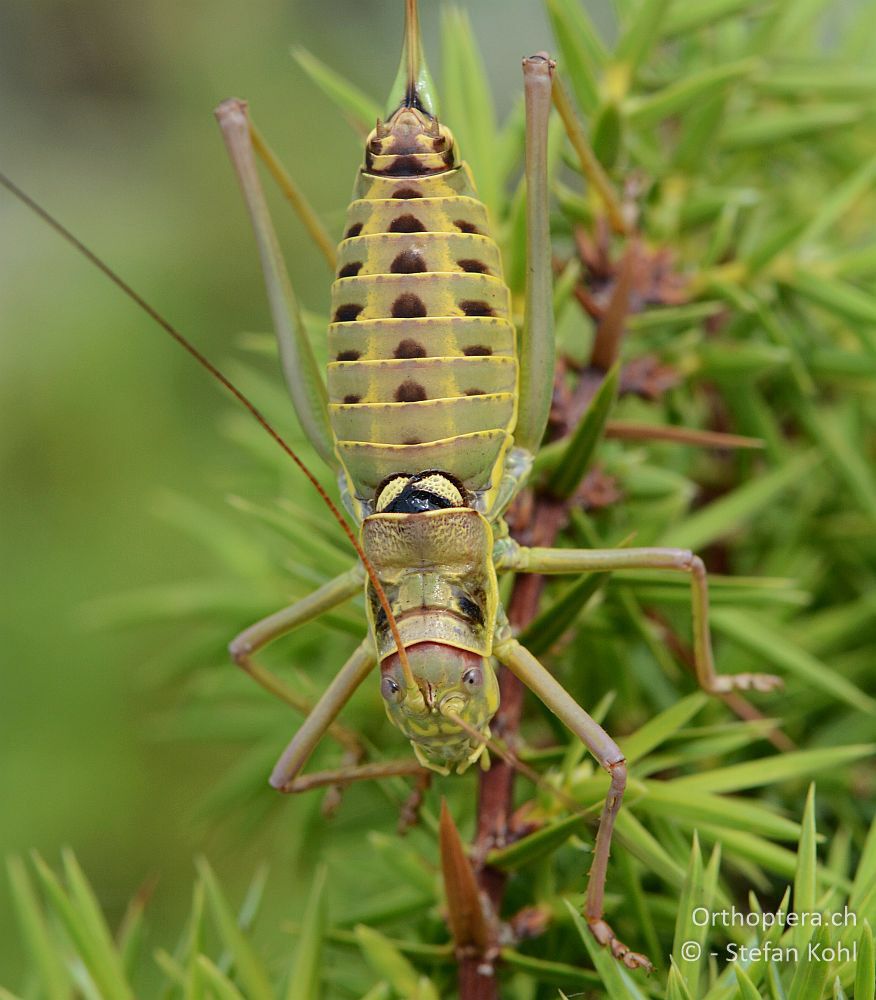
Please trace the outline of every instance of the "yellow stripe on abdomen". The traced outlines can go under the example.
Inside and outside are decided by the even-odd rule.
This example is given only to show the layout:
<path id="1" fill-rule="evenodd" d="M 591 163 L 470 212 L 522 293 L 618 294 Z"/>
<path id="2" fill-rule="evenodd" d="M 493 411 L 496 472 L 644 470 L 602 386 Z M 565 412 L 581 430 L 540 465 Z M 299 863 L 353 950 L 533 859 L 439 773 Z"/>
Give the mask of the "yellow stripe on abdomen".
<path id="1" fill-rule="evenodd" d="M 493 487 L 516 417 L 517 365 L 509 292 L 503 280 L 499 249 L 489 235 L 486 210 L 476 198 L 466 166 L 415 178 L 377 176 L 361 170 L 339 252 L 337 277 L 332 287 L 328 378 L 329 414 L 340 457 L 356 497 L 371 501 L 378 485 L 390 474 L 438 469 L 457 477 L 472 491 L 482 493 Z"/>

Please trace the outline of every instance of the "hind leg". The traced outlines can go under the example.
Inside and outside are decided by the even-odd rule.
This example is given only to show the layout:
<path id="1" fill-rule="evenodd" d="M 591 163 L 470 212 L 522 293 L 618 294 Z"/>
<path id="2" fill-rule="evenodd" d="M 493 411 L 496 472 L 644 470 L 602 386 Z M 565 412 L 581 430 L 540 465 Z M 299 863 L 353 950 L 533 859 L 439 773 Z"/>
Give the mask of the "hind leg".
<path id="1" fill-rule="evenodd" d="M 293 290 L 259 179 L 245 101 L 233 99 L 222 103 L 215 112 L 247 205 L 257 242 L 285 378 L 300 424 L 316 450 L 329 467 L 336 471 L 338 466 L 328 415 L 328 401 L 326 388 L 318 368 Z"/>

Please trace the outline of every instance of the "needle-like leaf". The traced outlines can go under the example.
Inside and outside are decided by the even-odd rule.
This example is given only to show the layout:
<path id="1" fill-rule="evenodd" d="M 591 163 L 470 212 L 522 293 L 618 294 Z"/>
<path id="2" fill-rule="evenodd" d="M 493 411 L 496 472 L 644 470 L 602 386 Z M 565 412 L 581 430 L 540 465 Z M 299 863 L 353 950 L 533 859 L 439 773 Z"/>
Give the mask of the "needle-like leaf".
<path id="1" fill-rule="evenodd" d="M 326 866 L 320 866 L 315 874 L 302 920 L 302 933 L 298 943 L 290 969 L 285 1000 L 320 1000 L 321 990 L 323 939 L 325 934 L 327 919 L 327 906 L 325 897 L 327 873 Z"/>
<path id="2" fill-rule="evenodd" d="M 586 412 L 570 437 L 562 457 L 548 481 L 546 489 L 556 499 L 570 499 L 578 488 L 604 431 L 607 420 L 617 398 L 619 375 L 619 365 L 615 365 L 603 379 Z"/>
<path id="3" fill-rule="evenodd" d="M 440 826 L 440 838 L 441 860 L 448 911 L 448 920 L 457 949 L 474 948 L 481 954 L 485 953 L 489 945 L 490 935 L 476 879 L 458 831 L 447 807 L 446 801 L 442 799 Z"/>
<path id="4" fill-rule="evenodd" d="M 341 110 L 361 137 L 365 137 L 374 127 L 382 112 L 381 106 L 356 88 L 347 80 L 324 63 L 306 49 L 299 46 L 292 50 L 293 57 L 304 71 L 317 85 Z"/>
<path id="5" fill-rule="evenodd" d="M 272 988 L 265 968 L 249 941 L 243 932 L 220 887 L 215 875 L 205 859 L 199 859 L 197 867 L 205 889 L 206 901 L 224 946 L 232 957 L 236 974 L 249 1000 L 274 1000 Z"/>

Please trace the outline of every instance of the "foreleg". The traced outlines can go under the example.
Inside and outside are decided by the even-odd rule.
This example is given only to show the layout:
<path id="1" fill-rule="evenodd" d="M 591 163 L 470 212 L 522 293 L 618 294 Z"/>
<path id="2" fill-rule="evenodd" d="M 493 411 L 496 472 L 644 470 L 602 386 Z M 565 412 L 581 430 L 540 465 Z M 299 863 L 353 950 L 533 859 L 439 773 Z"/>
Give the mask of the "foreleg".
<path id="1" fill-rule="evenodd" d="M 610 784 L 599 822 L 586 891 L 585 916 L 593 935 L 601 945 L 609 947 L 613 955 L 630 968 L 653 968 L 645 955 L 633 952 L 619 940 L 603 915 L 605 885 L 611 840 L 616 817 L 620 808 L 626 783 L 626 766 L 624 757 L 618 746 L 599 724 L 585 712 L 543 665 L 517 641 L 512 639 L 497 646 L 493 654 L 540 698 L 545 705 L 577 736 L 581 739 L 598 762 L 610 774 Z"/>
<path id="2" fill-rule="evenodd" d="M 356 649 L 338 673 L 311 711 L 276 764 L 270 779 L 270 784 L 279 791 L 289 793 L 297 790 L 294 786 L 294 780 L 323 736 L 330 728 L 336 717 L 377 662 L 373 639 L 369 636 Z"/>

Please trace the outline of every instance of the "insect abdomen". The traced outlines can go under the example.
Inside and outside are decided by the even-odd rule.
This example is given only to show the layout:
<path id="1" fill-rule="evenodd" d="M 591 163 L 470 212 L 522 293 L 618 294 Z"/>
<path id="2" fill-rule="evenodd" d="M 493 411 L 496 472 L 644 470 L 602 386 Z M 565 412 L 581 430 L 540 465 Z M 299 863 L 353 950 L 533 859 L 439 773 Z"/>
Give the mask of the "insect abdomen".
<path id="1" fill-rule="evenodd" d="M 370 157 L 372 170 L 385 169 L 383 174 L 361 169 L 339 249 L 337 278 L 332 287 L 328 377 L 329 412 L 338 452 L 357 496 L 370 501 L 382 480 L 395 473 L 439 469 L 454 475 L 475 493 L 489 489 L 510 437 L 515 417 L 517 370 L 514 329 L 510 319 L 510 294 L 504 282 L 498 247 L 489 234 L 486 210 L 478 200 L 466 165 L 436 171 L 422 166 L 432 155 L 404 158 L 416 173 L 398 173 L 400 157 Z"/>

